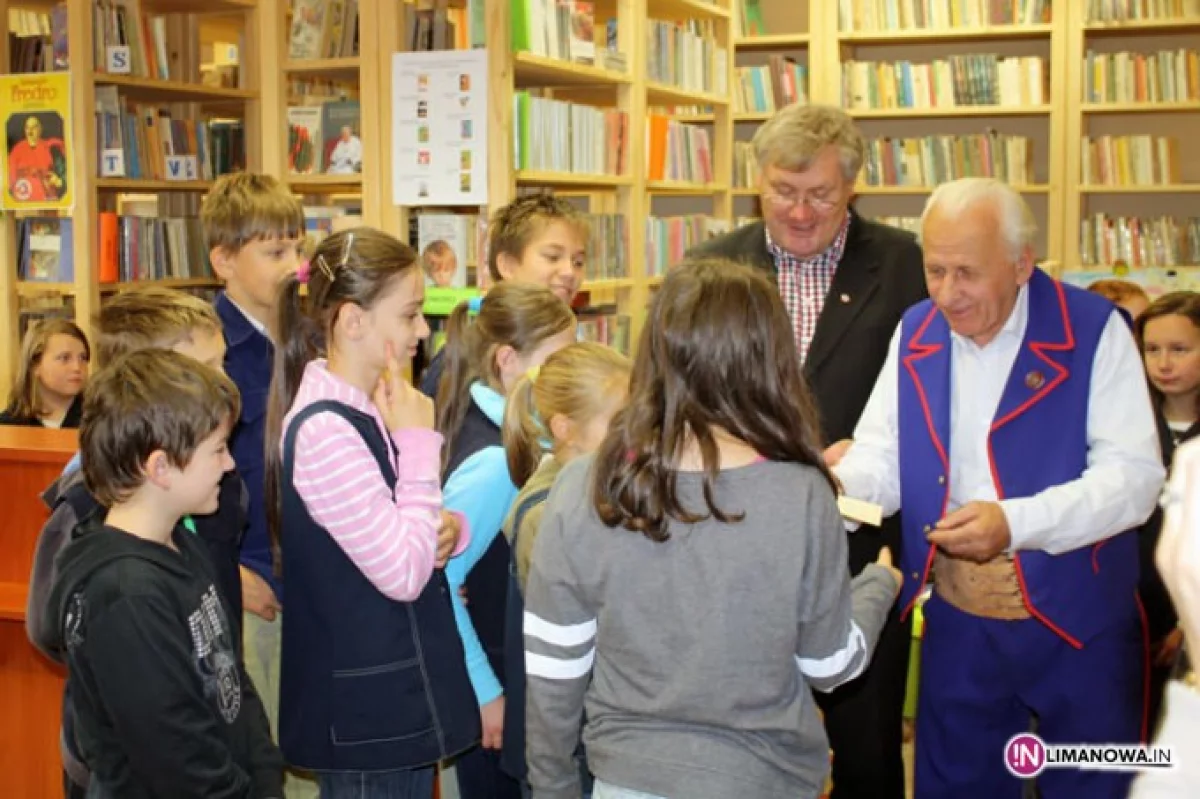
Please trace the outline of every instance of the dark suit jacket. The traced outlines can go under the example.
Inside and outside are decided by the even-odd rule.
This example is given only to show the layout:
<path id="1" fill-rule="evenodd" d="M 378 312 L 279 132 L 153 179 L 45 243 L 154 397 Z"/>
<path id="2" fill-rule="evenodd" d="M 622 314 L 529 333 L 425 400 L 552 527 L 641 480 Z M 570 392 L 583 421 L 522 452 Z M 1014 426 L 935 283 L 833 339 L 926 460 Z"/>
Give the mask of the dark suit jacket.
<path id="1" fill-rule="evenodd" d="M 905 309 L 927 297 L 921 251 L 912 234 L 862 218 L 853 211 L 844 252 L 817 324 L 803 370 L 819 410 L 823 442 L 827 444 L 853 436 L 854 429 L 869 398 L 888 351 L 889 344 Z M 764 223 L 759 221 L 699 245 L 688 256 L 717 256 L 742 261 L 777 278 L 775 263 L 767 248 Z M 850 537 L 851 572 L 856 573 L 877 556 L 881 543 L 880 536 L 864 536 L 861 532 Z M 883 539 L 898 545 L 898 524 L 885 522 Z"/>

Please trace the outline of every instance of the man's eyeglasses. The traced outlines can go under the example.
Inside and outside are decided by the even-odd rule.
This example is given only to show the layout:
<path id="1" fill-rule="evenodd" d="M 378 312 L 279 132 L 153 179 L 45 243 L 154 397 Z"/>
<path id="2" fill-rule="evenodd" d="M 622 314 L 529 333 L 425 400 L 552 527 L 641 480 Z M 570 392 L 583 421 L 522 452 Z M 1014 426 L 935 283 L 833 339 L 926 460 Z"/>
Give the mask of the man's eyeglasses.
<path id="1" fill-rule="evenodd" d="M 825 213 L 833 210 L 839 205 L 840 199 L 821 198 L 805 195 L 779 194 L 769 191 L 764 191 L 761 196 L 763 200 L 777 210 L 784 212 L 790 212 L 800 205 L 805 204 L 816 213 Z"/>

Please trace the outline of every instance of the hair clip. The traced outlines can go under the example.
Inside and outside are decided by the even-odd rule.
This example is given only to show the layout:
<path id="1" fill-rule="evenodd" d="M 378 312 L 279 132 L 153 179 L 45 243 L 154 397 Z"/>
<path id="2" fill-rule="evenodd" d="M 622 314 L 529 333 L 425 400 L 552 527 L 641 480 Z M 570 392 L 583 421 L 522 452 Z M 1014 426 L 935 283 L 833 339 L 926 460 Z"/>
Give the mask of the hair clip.
<path id="1" fill-rule="evenodd" d="M 301 284 L 307 284 L 311 276 L 311 262 L 307 260 L 303 260 L 295 273 L 297 281 Z"/>
<path id="2" fill-rule="evenodd" d="M 531 383 L 535 383 L 540 375 L 540 366 L 533 366 L 528 369 L 525 375 Z"/>
<path id="3" fill-rule="evenodd" d="M 324 274 L 330 283 L 334 282 L 334 270 L 329 265 L 323 255 L 318 255 L 316 258 L 316 264 Z"/>
<path id="4" fill-rule="evenodd" d="M 473 315 L 478 315 L 481 311 L 483 300 L 482 296 L 471 297 L 467 302 L 468 306 L 468 312 Z"/>

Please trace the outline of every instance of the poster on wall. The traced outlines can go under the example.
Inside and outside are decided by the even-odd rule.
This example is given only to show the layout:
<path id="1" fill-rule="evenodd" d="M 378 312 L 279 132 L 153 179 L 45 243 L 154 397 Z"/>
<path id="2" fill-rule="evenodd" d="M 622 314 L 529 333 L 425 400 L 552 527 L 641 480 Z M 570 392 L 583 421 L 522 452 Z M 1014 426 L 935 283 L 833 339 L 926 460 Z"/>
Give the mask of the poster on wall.
<path id="1" fill-rule="evenodd" d="M 397 205 L 413 206 L 436 205 L 444 206 L 485 205 L 487 200 L 487 50 L 473 50 L 394 53 L 393 58 L 393 196 Z"/>
<path id="2" fill-rule="evenodd" d="M 3 111 L 4 157 L 0 167 L 0 208 L 11 210 L 70 210 L 73 204 L 74 191 L 73 158 L 71 142 L 70 93 L 69 74 L 61 72 L 12 75 L 0 75 L 0 107 Z"/>

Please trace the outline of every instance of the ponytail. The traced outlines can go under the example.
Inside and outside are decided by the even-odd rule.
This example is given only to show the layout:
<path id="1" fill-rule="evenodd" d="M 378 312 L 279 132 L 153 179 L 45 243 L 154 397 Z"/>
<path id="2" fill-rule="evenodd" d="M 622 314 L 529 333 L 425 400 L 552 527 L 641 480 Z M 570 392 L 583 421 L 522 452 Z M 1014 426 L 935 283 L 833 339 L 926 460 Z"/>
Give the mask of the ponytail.
<path id="1" fill-rule="evenodd" d="M 472 354 L 479 346 L 479 329 L 471 320 L 469 304 L 462 301 L 447 318 L 445 342 L 443 346 L 444 367 L 438 385 L 435 403 L 436 411 L 435 427 L 443 436 L 442 464 L 443 478 L 456 440 L 470 403 L 469 389 L 471 384 L 477 376 L 472 366 Z"/>
<path id="2" fill-rule="evenodd" d="M 277 575 L 282 564 L 279 558 L 282 516 L 282 448 L 283 420 L 295 400 L 306 364 L 319 354 L 321 333 L 317 326 L 304 312 L 299 291 L 300 281 L 295 274 L 288 276 L 281 285 L 277 298 L 276 342 L 266 421 L 264 462 L 265 468 L 264 494 L 273 559 Z"/>
<path id="3" fill-rule="evenodd" d="M 534 380 L 528 374 L 521 377 L 509 396 L 506 406 L 502 435 L 507 457 L 508 470 L 513 483 L 519 488 L 523 487 L 539 465 L 543 452 L 542 440 L 546 435 L 542 423 L 538 421 L 534 395 Z"/>

